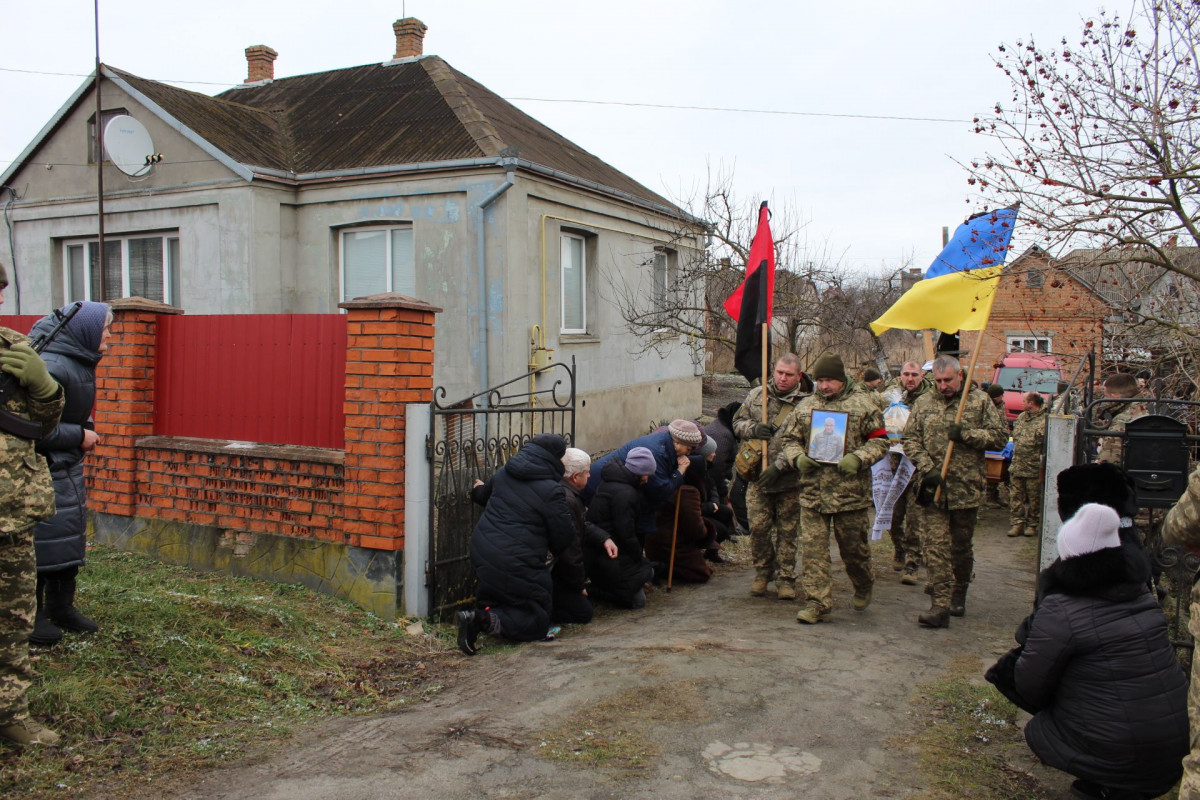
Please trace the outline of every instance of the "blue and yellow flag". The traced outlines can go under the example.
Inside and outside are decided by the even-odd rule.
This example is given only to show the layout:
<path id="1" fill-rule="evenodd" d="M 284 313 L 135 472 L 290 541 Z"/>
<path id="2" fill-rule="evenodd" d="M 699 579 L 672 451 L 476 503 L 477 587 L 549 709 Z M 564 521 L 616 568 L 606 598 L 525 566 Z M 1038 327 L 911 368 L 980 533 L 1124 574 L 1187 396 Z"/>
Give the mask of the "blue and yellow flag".
<path id="1" fill-rule="evenodd" d="M 924 278 L 903 295 L 882 315 L 869 325 L 876 336 L 892 328 L 910 330 L 936 329 L 949 333 L 961 330 L 981 330 L 986 327 L 1017 216 L 1016 205 L 975 215 L 962 224 L 925 273 Z"/>

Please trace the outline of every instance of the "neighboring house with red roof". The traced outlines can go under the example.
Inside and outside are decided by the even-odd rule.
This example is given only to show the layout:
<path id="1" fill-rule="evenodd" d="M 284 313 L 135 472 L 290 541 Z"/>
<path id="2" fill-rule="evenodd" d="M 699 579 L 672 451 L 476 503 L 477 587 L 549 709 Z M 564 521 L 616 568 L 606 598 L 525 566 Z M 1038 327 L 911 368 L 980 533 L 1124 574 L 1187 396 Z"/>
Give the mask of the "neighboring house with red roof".
<path id="1" fill-rule="evenodd" d="M 274 50 L 261 45 L 247 49 L 248 82 L 212 97 L 102 66 L 102 123 L 125 114 L 143 125 L 162 161 L 133 178 L 104 162 L 106 298 L 138 295 L 180 306 L 190 314 L 333 313 L 344 300 L 390 290 L 439 306 L 434 384 L 445 386 L 451 401 L 525 373 L 533 342 L 543 343 L 559 362 L 577 358 L 580 398 L 589 401 L 577 427 L 581 446 L 601 450 L 643 430 L 628 430 L 629 421 L 695 416 L 700 410 L 700 382 L 686 346 L 640 358 L 607 288 L 615 280 L 649 293 L 671 285 L 669 273 L 704 246 L 704 226 L 666 199 L 546 127 L 435 55 L 423 55 L 424 25 L 412 18 L 396 21 L 396 57 L 379 63 L 287 78 L 273 77 Z M 100 298 L 94 129 L 96 110 L 94 76 L 85 81 L 0 179 L 10 196 L 12 278 L 19 283 L 21 309 L 11 291 L 2 313 L 40 313 L 71 300 Z"/>

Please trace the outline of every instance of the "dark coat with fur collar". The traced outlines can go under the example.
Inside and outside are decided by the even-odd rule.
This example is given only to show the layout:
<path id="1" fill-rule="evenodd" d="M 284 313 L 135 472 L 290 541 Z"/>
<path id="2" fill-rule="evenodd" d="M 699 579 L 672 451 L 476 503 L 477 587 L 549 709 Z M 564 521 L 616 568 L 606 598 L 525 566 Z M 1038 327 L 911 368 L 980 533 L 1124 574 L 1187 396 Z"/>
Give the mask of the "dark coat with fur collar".
<path id="1" fill-rule="evenodd" d="M 1162 610 L 1146 586 L 1139 562 L 1118 547 L 1055 562 L 1039 576 L 1039 604 L 1028 625 L 1014 672 L 1016 690 L 1034 708 L 1041 709 L 1024 729 L 1027 743 L 1043 762 L 1081 778 L 1155 797 L 1169 789 L 1181 774 L 1180 759 L 1188 753 L 1187 679 L 1171 646 Z"/>

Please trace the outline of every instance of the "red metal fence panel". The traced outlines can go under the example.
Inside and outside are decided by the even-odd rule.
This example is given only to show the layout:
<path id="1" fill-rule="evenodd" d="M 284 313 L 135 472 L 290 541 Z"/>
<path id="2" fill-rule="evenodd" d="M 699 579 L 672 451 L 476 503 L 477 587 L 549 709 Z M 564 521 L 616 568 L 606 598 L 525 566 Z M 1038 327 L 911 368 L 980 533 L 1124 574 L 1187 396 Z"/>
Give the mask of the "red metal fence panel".
<path id="1" fill-rule="evenodd" d="M 0 326 L 12 329 L 24 334 L 28 334 L 33 325 L 45 315 L 0 315 Z"/>
<path id="2" fill-rule="evenodd" d="M 187 315 L 159 317 L 158 324 L 154 431 L 159 435 L 221 439 L 342 449 L 344 445 L 344 395 L 347 330 L 345 314 L 321 315 Z"/>

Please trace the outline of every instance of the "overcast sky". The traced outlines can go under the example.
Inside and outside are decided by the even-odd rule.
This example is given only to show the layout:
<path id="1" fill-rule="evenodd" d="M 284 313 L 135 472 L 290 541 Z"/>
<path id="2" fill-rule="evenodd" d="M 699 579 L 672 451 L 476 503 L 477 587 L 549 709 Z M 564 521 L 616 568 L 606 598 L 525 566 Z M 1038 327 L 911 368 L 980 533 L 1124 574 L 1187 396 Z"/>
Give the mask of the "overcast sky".
<path id="1" fill-rule="evenodd" d="M 99 0 L 101 60 L 137 75 L 212 95 L 246 79 L 245 47 L 263 43 L 277 50 L 276 78 L 388 60 L 395 50 L 391 23 L 407 13 L 427 24 L 426 49 L 506 98 L 604 101 L 600 104 L 513 100 L 523 110 L 661 194 L 678 201 L 702 190 L 709 170 L 732 170 L 739 198 L 795 208 L 814 258 L 831 253 L 850 266 L 874 272 L 910 261 L 924 270 L 940 249 L 942 227 L 958 225 L 970 210 L 964 172 L 953 162 L 984 153 L 989 142 L 969 131 L 972 116 L 1008 99 L 1007 83 L 992 61 L 997 45 L 1033 35 L 1044 44 L 1077 39 L 1081 19 L 1100 10 L 1099 0 L 1016 0 L 990 5 L 952 0 L 817 2 L 813 0 L 612 0 L 602 3 L 583 0 L 342 0 L 212 0 L 191 4 L 144 0 Z M 0 54 L 0 170 L 17 157 L 94 66 L 93 3 L 89 0 L 1 0 L 6 44 Z M 621 103 L 792 112 L 777 114 L 636 107 Z M 909 121 L 890 116 L 954 121 Z M 1126 12 L 1126 0 L 1110 6 Z"/>

